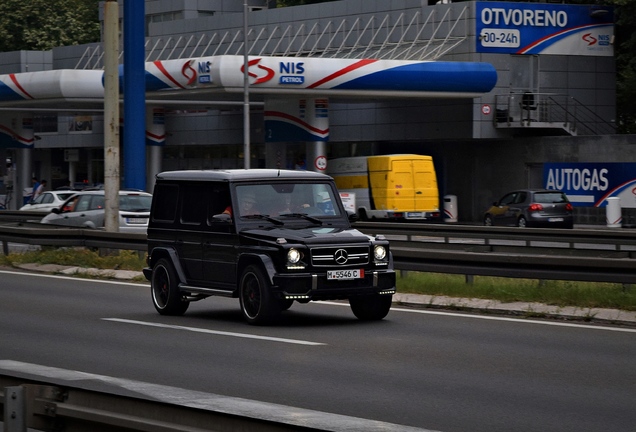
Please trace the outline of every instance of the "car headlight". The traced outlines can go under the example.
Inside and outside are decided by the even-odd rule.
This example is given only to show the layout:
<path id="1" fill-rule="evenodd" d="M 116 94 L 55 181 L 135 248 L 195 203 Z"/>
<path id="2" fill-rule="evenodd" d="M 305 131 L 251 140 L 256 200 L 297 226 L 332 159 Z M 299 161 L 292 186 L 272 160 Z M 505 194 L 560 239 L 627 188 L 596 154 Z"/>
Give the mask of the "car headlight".
<path id="1" fill-rule="evenodd" d="M 301 258 L 301 254 L 297 249 L 293 248 L 292 248 L 288 250 L 287 257 L 288 262 L 292 264 L 295 264 L 299 262 Z"/>
<path id="2" fill-rule="evenodd" d="M 383 260 L 386 258 L 387 252 L 385 247 L 381 245 L 376 245 L 374 248 L 374 258 L 379 261 Z"/>

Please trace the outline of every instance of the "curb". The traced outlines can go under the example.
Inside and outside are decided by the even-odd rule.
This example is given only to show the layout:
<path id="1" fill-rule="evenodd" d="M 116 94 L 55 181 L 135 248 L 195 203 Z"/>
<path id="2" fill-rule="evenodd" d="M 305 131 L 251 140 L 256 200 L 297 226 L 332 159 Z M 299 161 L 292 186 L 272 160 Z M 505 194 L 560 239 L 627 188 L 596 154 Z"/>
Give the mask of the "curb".
<path id="1" fill-rule="evenodd" d="M 482 299 L 457 298 L 451 297 L 399 293 L 394 295 L 394 303 L 404 306 L 418 308 L 453 310 L 484 314 L 514 316 L 526 318 L 546 318 L 563 321 L 580 321 L 592 323 L 598 323 L 636 327 L 636 312 L 615 309 L 597 308 L 582 308 L 566 306 L 559 306 L 528 302 L 518 302 L 504 303 L 496 300 Z"/>

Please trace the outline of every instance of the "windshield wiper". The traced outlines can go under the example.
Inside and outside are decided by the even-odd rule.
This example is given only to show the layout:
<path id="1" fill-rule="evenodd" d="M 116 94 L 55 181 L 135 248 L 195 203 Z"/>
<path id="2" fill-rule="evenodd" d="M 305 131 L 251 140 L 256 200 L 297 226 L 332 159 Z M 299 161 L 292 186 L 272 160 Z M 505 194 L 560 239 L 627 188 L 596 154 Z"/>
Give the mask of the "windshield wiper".
<path id="1" fill-rule="evenodd" d="M 322 225 L 323 221 L 317 218 L 310 216 L 306 213 L 284 213 L 279 216 L 287 217 L 291 217 L 302 218 L 312 222 L 316 224 Z"/>
<path id="2" fill-rule="evenodd" d="M 277 225 L 284 225 L 284 222 L 278 219 L 272 217 L 268 215 L 256 214 L 249 214 L 251 215 L 247 215 L 241 216 L 241 218 L 252 219 L 263 219 L 273 223 Z"/>

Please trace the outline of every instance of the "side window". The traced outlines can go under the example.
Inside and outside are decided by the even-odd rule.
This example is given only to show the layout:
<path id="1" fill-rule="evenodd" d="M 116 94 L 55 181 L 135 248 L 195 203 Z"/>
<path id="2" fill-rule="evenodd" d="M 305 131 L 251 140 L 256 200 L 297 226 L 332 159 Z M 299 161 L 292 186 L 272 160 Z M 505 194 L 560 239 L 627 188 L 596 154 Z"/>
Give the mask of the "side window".
<path id="1" fill-rule="evenodd" d="M 207 197 L 205 191 L 205 185 L 201 184 L 194 184 L 183 187 L 182 194 L 181 211 L 180 215 L 181 223 L 191 225 L 200 225 L 205 221 Z"/>
<path id="2" fill-rule="evenodd" d="M 102 209 L 104 208 L 105 198 L 104 196 L 93 196 L 90 207 L 90 210 Z"/>
<path id="3" fill-rule="evenodd" d="M 84 195 L 79 197 L 79 199 L 76 204 L 73 211 L 77 212 L 86 211 L 90 208 L 90 203 L 92 196 L 90 195 Z"/>
<path id="4" fill-rule="evenodd" d="M 525 202 L 527 193 L 524 192 L 522 192 L 518 194 L 514 202 L 516 203 L 514 204 L 519 204 Z"/>
<path id="5" fill-rule="evenodd" d="M 212 224 L 219 222 L 212 217 L 212 216 L 224 213 L 232 215 L 232 204 L 230 195 L 229 184 L 225 183 L 210 183 L 208 186 L 207 193 L 209 200 L 208 219 L 208 223 Z"/>
<path id="6" fill-rule="evenodd" d="M 509 205 L 513 203 L 517 194 L 516 193 L 512 193 L 503 197 L 500 202 L 499 205 Z"/>
<path id="7" fill-rule="evenodd" d="M 168 185 L 160 184 L 155 187 L 154 194 L 155 197 L 154 202 L 154 206 L 152 213 L 153 220 L 168 222 L 172 222 L 175 220 L 179 193 L 179 187 L 176 185 Z"/>
<path id="8" fill-rule="evenodd" d="M 222 233 L 230 233 L 234 232 L 234 212 L 232 206 L 229 184 L 225 183 L 209 183 L 207 191 L 209 200 L 208 217 L 207 221 L 211 232 Z M 222 218 L 215 218 L 215 215 L 222 215 Z"/>
<path id="9" fill-rule="evenodd" d="M 53 195 L 51 194 L 45 194 L 43 198 L 42 199 L 42 203 L 44 204 L 48 204 L 53 202 Z"/>
<path id="10" fill-rule="evenodd" d="M 69 200 L 63 205 L 62 210 L 64 212 L 70 212 L 74 211 L 76 205 L 79 199 L 79 195 Z"/>

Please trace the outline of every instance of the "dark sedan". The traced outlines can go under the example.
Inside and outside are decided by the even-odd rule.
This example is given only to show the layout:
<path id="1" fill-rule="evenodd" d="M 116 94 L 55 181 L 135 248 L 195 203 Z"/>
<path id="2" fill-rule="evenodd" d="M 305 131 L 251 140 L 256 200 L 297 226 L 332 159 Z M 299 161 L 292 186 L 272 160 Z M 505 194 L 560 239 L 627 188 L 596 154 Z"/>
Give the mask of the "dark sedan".
<path id="1" fill-rule="evenodd" d="M 491 206 L 484 214 L 484 225 L 490 226 L 497 225 L 525 227 L 550 227 L 573 228 L 573 208 L 565 193 L 557 190 L 533 189 L 526 189 L 509 192 Z"/>

